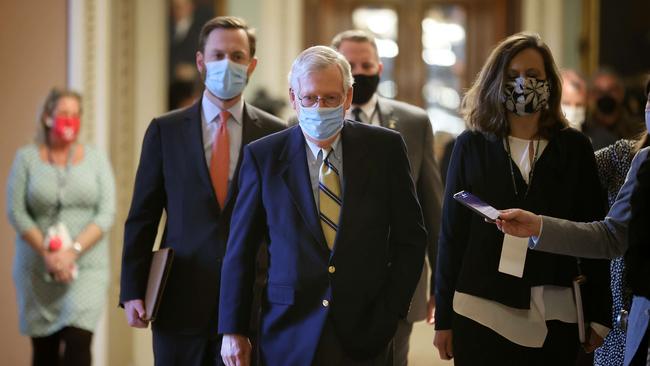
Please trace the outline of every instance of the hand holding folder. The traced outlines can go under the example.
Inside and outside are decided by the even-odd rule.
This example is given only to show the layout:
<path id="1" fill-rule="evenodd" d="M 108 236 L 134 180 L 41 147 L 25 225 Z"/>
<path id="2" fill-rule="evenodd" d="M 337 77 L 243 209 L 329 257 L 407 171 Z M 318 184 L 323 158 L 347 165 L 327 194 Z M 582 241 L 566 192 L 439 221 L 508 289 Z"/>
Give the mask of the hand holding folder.
<path id="1" fill-rule="evenodd" d="M 155 320 L 164 290 L 166 281 L 170 271 L 174 253 L 172 248 L 163 248 L 154 252 L 152 258 L 147 285 L 146 293 L 144 302 L 145 306 L 145 316 L 143 320 L 150 322 Z"/>

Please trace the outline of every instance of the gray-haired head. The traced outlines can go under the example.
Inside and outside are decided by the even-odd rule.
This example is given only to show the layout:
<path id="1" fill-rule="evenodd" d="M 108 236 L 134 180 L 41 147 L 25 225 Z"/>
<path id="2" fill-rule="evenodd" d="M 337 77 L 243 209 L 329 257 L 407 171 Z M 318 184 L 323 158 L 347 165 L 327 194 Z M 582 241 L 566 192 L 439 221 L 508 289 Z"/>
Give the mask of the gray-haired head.
<path id="1" fill-rule="evenodd" d="M 294 61 L 288 76 L 290 87 L 295 93 L 299 93 L 300 89 L 299 80 L 302 77 L 314 72 L 320 71 L 332 65 L 336 65 L 341 73 L 343 82 L 343 91 L 345 95 L 354 83 L 350 65 L 343 55 L 329 47 L 320 45 L 311 47 L 303 51 Z"/>

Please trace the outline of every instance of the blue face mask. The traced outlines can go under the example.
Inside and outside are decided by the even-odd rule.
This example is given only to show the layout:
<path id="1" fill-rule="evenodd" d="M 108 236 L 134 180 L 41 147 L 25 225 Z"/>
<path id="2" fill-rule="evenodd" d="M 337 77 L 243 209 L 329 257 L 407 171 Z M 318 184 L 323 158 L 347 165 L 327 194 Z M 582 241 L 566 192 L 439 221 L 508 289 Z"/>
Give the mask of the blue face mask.
<path id="1" fill-rule="evenodd" d="M 221 99 L 231 99 L 241 94 L 245 87 L 247 82 L 247 72 L 248 66 L 232 62 L 227 59 L 210 62 L 206 63 L 206 75 L 205 84 L 208 90 L 214 95 Z"/>
<path id="2" fill-rule="evenodd" d="M 322 141 L 332 137 L 342 129 L 344 118 L 344 109 L 342 104 L 337 107 L 327 108 L 316 107 L 308 108 L 303 107 L 298 103 L 300 112 L 298 116 L 299 124 L 303 132 L 305 133 L 313 139 Z"/>

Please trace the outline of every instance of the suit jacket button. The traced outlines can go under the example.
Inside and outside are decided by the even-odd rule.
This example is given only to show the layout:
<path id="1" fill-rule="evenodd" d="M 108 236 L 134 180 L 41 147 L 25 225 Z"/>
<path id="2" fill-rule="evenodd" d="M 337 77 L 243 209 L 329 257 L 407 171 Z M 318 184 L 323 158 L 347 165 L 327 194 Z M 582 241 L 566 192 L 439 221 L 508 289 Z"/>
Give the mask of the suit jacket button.
<path id="1" fill-rule="evenodd" d="M 324 307 L 328 307 L 329 305 L 329 301 L 325 299 L 322 302 L 322 306 Z"/>
<path id="2" fill-rule="evenodd" d="M 331 274 L 335 273 L 336 269 L 335 266 L 329 266 L 328 268 L 328 272 Z"/>

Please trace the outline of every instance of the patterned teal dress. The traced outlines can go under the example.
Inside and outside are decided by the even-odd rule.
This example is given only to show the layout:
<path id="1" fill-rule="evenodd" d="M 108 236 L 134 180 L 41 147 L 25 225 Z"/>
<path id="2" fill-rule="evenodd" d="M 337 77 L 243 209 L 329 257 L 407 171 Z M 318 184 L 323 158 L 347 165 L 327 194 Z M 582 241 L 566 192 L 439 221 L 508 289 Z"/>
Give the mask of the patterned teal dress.
<path id="1" fill-rule="evenodd" d="M 95 329 L 106 302 L 109 279 L 109 254 L 106 234 L 113 223 L 115 208 L 115 188 L 111 167 L 105 155 L 100 150 L 85 144 L 83 160 L 69 168 L 51 165 L 40 158 L 38 146 L 33 144 L 19 149 L 14 160 L 9 180 L 7 201 L 9 218 L 17 234 L 13 273 L 18 302 L 20 329 L 22 334 L 32 337 L 48 336 L 66 327 L 71 326 L 91 331 Z M 78 277 L 69 284 L 63 284 L 53 281 L 47 274 L 43 258 L 37 253 L 21 238 L 21 234 L 36 226 L 43 234 L 55 219 L 58 185 L 57 174 L 66 174 L 65 183 L 62 193 L 60 219 L 66 226 L 73 240 L 90 222 L 98 225 L 104 234 L 100 240 L 77 259 Z"/>

